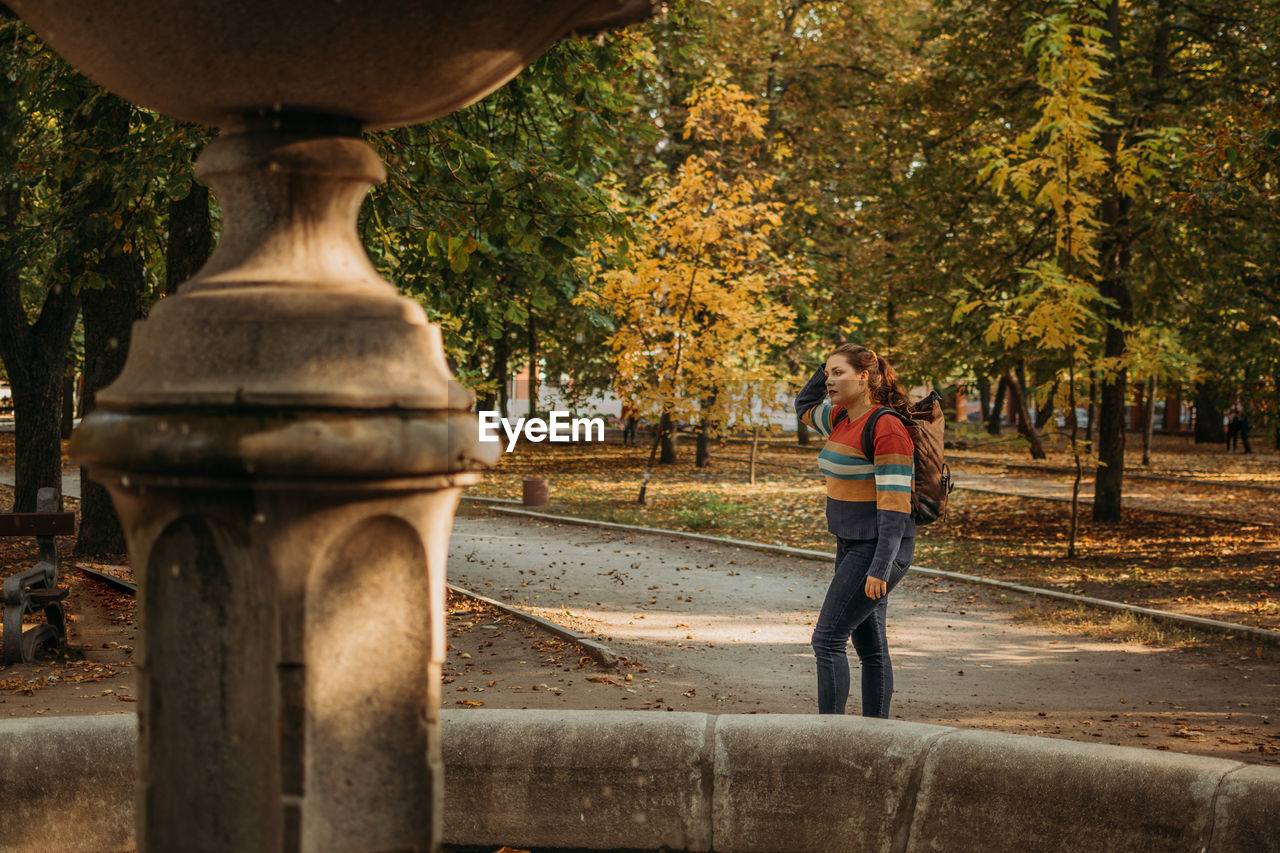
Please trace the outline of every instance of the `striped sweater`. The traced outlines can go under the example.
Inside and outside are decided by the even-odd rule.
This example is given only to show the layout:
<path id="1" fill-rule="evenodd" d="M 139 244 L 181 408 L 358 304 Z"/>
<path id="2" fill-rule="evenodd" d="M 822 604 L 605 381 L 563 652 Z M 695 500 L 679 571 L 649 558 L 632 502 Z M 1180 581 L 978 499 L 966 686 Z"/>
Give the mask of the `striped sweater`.
<path id="1" fill-rule="evenodd" d="M 833 535 L 845 539 L 878 539 L 869 573 L 873 577 L 887 580 L 894 559 L 902 551 L 909 558 L 914 546 L 915 524 L 910 515 L 914 447 L 906 428 L 898 418 L 884 415 L 877 421 L 873 444 L 873 460 L 868 460 L 861 449 L 861 437 L 869 412 L 852 422 L 846 417 L 836 423 L 837 415 L 844 409 L 831 403 L 825 392 L 825 370 L 821 367 L 795 399 L 795 406 L 803 421 L 827 439 L 818 459 L 818 466 L 826 478 L 828 528 Z"/>

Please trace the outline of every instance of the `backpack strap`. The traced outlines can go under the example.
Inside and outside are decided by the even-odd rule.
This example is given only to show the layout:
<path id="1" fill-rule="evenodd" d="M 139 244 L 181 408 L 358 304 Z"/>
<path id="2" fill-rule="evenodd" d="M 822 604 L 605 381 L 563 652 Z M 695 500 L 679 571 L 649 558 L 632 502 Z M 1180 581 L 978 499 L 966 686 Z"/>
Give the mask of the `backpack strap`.
<path id="1" fill-rule="evenodd" d="M 867 460 L 874 463 L 874 431 L 879 418 L 887 412 L 892 412 L 890 408 L 881 406 L 872 411 L 865 424 L 861 437 L 861 448 Z"/>
<path id="2" fill-rule="evenodd" d="M 903 416 L 895 410 L 889 407 L 881 406 L 872 411 L 862 431 L 860 446 L 867 460 L 874 463 L 874 432 L 878 419 L 886 413 L 890 413 L 896 416 L 905 423 Z M 843 420 L 847 418 L 847 410 L 841 409 L 833 421 L 832 430 Z"/>

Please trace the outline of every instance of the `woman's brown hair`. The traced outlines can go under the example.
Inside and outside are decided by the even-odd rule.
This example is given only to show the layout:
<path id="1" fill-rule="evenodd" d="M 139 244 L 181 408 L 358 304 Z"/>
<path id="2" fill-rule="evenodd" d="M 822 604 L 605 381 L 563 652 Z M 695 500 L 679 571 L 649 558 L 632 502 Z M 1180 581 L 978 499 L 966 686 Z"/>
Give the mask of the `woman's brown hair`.
<path id="1" fill-rule="evenodd" d="M 865 347 L 855 344 L 848 343 L 837 347 L 830 356 L 841 355 L 858 372 L 867 371 L 868 377 L 867 382 L 871 400 L 874 404 L 889 407 L 904 415 L 908 414 L 909 399 L 907 390 L 888 361 Z"/>

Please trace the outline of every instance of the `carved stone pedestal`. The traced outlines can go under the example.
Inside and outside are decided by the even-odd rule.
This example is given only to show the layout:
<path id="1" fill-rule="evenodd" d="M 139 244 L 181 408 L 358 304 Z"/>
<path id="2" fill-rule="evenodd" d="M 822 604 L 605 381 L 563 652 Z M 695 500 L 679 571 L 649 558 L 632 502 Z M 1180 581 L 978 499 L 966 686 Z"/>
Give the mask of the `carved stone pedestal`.
<path id="1" fill-rule="evenodd" d="M 196 170 L 222 201 L 227 224 L 219 248 L 204 270 L 138 325 L 125 369 L 75 435 L 74 453 L 111 492 L 126 530 L 141 597 L 139 847 L 149 851 L 430 850 L 439 844 L 440 759 L 437 740 L 446 546 L 458 495 L 496 456 L 496 445 L 480 443 L 469 394 L 449 377 L 437 327 L 375 274 L 355 236 L 354 221 L 363 193 L 383 172 L 371 149 L 344 122 L 285 117 L 222 137 L 204 153 Z"/>

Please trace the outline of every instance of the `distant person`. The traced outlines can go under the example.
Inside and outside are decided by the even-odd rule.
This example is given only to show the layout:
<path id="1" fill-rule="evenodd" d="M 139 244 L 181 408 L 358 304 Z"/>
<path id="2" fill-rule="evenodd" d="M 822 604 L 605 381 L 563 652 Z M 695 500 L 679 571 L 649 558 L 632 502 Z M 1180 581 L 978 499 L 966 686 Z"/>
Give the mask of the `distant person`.
<path id="1" fill-rule="evenodd" d="M 1234 406 L 1229 414 L 1226 430 L 1226 443 L 1228 452 L 1234 452 L 1237 445 L 1237 439 L 1239 435 L 1240 417 L 1239 410 Z"/>
<path id="2" fill-rule="evenodd" d="M 1251 454 L 1251 448 L 1249 440 L 1249 436 L 1251 425 L 1244 410 L 1238 411 L 1237 434 L 1243 446 L 1243 454 Z"/>
<path id="3" fill-rule="evenodd" d="M 637 444 L 637 431 L 638 419 L 636 411 L 633 406 L 627 405 L 622 408 L 621 418 L 624 423 L 624 446 L 631 446 Z"/>
<path id="4" fill-rule="evenodd" d="M 914 447 L 906 428 L 898 418 L 886 413 L 877 420 L 870 460 L 860 447 L 863 428 L 872 412 L 882 405 L 906 414 L 908 395 L 888 361 L 863 346 L 846 344 L 837 348 L 796 397 L 795 407 L 803 422 L 828 439 L 817 461 L 827 484 L 826 513 L 829 531 L 836 536 L 835 569 L 811 639 L 817 665 L 818 713 L 844 715 L 851 682 L 846 650 L 850 637 L 861 662 L 862 716 L 888 718 L 893 688 L 893 676 L 886 635 L 887 596 L 908 571 L 914 550 L 915 525 L 910 514 Z"/>

